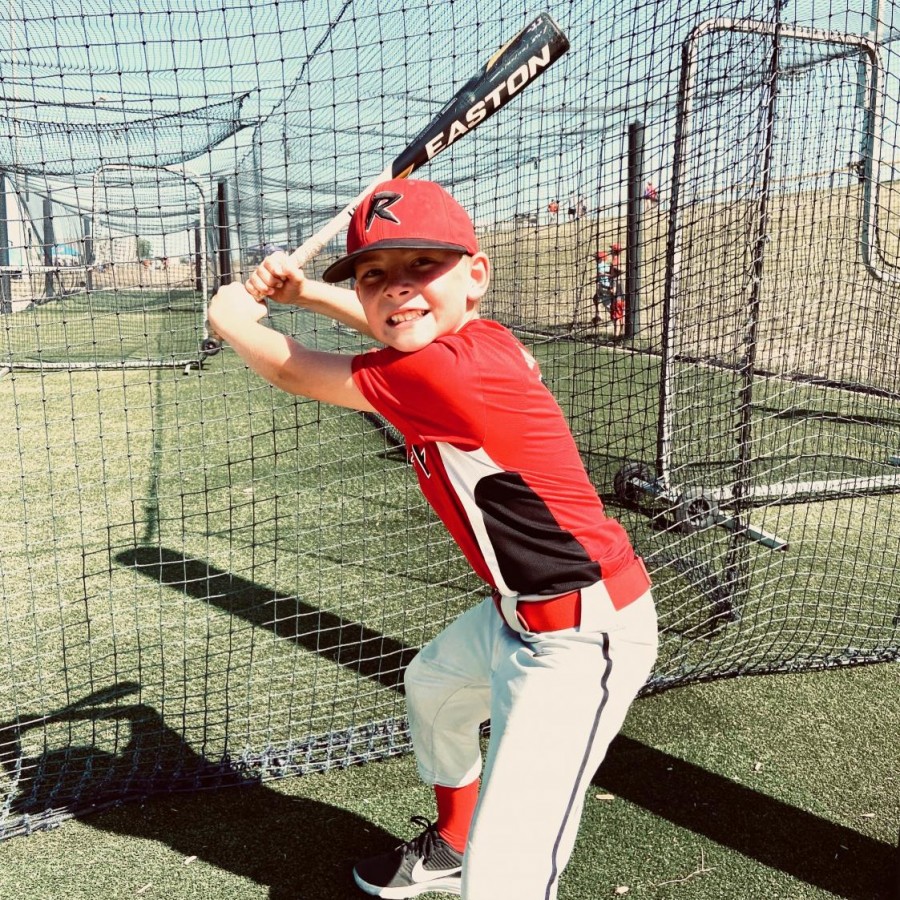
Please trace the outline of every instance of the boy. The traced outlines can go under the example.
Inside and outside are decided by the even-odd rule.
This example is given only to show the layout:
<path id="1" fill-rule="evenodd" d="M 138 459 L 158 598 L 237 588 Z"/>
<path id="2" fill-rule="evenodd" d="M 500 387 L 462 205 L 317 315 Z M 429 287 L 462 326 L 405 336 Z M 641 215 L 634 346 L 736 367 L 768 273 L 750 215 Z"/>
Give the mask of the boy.
<path id="1" fill-rule="evenodd" d="M 625 299 L 621 292 L 616 292 L 613 297 L 609 307 L 610 317 L 613 327 L 613 340 L 625 337 Z"/>
<path id="2" fill-rule="evenodd" d="M 536 361 L 507 329 L 477 315 L 490 278 L 490 261 L 479 249 L 471 219 L 453 198 L 433 182 L 392 180 L 379 185 L 354 213 L 347 238 L 347 253 L 324 273 L 325 284 L 308 281 L 283 253 L 266 259 L 243 286 L 227 285 L 211 301 L 210 323 L 258 374 L 286 390 L 356 409 L 379 412 L 403 433 L 422 491 L 492 594 L 446 628 L 411 663 L 405 677 L 407 707 L 418 772 L 436 791 L 437 822 L 416 817 L 424 832 L 395 850 L 355 864 L 354 879 L 366 894 L 397 900 L 437 890 L 475 900 L 552 900 L 574 843 L 585 789 L 651 669 L 657 650 L 656 619 L 646 572 L 620 524 L 605 516 L 560 409 L 542 383 Z M 312 351 L 258 323 L 266 310 L 253 296 L 300 304 L 363 330 L 385 346 L 353 357 Z M 492 732 L 481 782 L 480 724 L 489 718 Z M 354 276 L 355 294 L 331 285 Z"/>
<path id="3" fill-rule="evenodd" d="M 613 243 L 610 248 L 611 257 L 610 268 L 610 302 L 608 306 L 613 332 L 613 339 L 617 340 L 625 336 L 625 319 L 626 305 L 621 278 L 623 272 L 620 262 L 621 244 Z"/>
<path id="4" fill-rule="evenodd" d="M 591 325 L 598 325 L 601 321 L 600 310 L 601 304 L 608 312 L 613 298 L 613 277 L 607 253 L 601 250 L 595 254 L 596 266 L 596 285 L 593 299 L 594 307 L 594 314 Z"/>

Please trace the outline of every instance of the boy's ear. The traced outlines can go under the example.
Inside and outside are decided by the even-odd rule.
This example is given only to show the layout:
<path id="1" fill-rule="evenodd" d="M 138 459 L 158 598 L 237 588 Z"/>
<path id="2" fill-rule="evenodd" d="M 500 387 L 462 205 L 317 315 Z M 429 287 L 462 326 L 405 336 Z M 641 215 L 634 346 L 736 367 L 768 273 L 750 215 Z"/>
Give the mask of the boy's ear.
<path id="1" fill-rule="evenodd" d="M 476 305 L 486 293 L 490 282 L 491 272 L 491 264 L 487 255 L 479 251 L 471 257 L 469 278 L 470 282 L 467 298 L 472 305 Z"/>

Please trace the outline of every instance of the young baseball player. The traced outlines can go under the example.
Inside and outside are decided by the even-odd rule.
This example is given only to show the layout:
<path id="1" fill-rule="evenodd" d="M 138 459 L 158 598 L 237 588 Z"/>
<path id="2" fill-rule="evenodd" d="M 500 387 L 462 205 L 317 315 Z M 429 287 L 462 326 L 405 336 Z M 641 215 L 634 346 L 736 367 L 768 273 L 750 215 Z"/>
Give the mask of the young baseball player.
<path id="1" fill-rule="evenodd" d="M 584 468 L 562 412 L 542 382 L 537 361 L 507 329 L 478 315 L 490 278 L 490 261 L 480 250 L 470 217 L 449 194 L 433 182 L 393 180 L 381 184 L 354 212 L 347 239 L 347 253 L 324 273 L 325 283 L 308 281 L 284 253 L 268 258 L 243 285 L 226 286 L 212 299 L 210 324 L 258 374 L 283 389 L 334 404 L 380 413 L 405 435 L 410 461 L 424 494 L 487 587 L 488 598 L 461 615 L 416 656 L 404 677 L 408 715 L 419 774 L 435 791 L 437 820 L 415 817 L 423 832 L 395 849 L 355 864 L 354 880 L 366 894 L 397 900 L 436 890 L 474 900 L 552 900 L 574 844 L 586 788 L 654 663 L 657 649 L 656 618 L 646 571 L 620 524 L 607 517 Z M 299 304 L 357 327 L 378 340 L 384 348 L 354 356 L 312 351 L 259 323 L 266 310 L 254 297 Z M 490 718 L 491 737 L 483 766 L 479 726 Z M 333 286 L 355 277 L 355 293 Z"/>
<path id="2" fill-rule="evenodd" d="M 598 325 L 601 321 L 600 310 L 601 304 L 608 313 L 613 297 L 613 282 L 616 275 L 612 272 L 607 252 L 601 250 L 596 252 L 595 259 L 596 270 L 595 285 L 595 293 L 593 298 L 594 310 L 592 325 Z"/>

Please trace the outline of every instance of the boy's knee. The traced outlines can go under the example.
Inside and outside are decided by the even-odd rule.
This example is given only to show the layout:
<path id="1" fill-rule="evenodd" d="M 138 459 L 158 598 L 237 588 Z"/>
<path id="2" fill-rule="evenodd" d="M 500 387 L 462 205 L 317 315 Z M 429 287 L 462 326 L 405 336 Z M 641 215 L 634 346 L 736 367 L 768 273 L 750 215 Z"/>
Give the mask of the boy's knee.
<path id="1" fill-rule="evenodd" d="M 443 702 L 451 688 L 435 671 L 420 652 L 409 664 L 404 674 L 404 687 L 405 703 L 411 723 L 431 718 L 431 712 Z"/>
<path id="2" fill-rule="evenodd" d="M 407 710 L 414 713 L 418 710 L 430 708 L 443 702 L 446 698 L 459 690 L 460 685 L 448 676 L 441 666 L 433 664 L 426 652 L 420 652 L 411 661 L 404 674 L 404 687 Z"/>
<path id="3" fill-rule="evenodd" d="M 404 674 L 404 687 L 406 696 L 408 699 L 423 689 L 428 679 L 426 674 L 428 669 L 427 663 L 423 661 L 422 655 L 420 651 L 411 661 L 407 667 Z"/>

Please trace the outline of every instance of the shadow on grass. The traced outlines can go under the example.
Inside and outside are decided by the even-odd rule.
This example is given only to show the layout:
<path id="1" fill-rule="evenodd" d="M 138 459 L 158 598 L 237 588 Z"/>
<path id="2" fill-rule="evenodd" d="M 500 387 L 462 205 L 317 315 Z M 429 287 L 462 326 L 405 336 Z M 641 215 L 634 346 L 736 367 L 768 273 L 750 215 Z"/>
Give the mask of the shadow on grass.
<path id="1" fill-rule="evenodd" d="M 245 783 L 246 779 L 226 761 L 211 761 L 193 751 L 178 733 L 166 726 L 157 710 L 140 700 L 141 685 L 127 680 L 108 686 L 51 712 L 24 711 L 13 721 L 0 723 L 0 773 L 5 774 L 11 792 L 3 804 L 5 820 L 0 822 L 0 837 L 53 826 L 68 816 L 107 807 L 122 800 L 169 791 L 185 791 Z"/>
<path id="2" fill-rule="evenodd" d="M 195 858 L 228 873 L 267 887 L 269 900 L 345 900 L 362 895 L 353 883 L 352 864 L 358 859 L 397 845 L 399 840 L 362 817 L 339 807 L 310 799 L 288 797 L 262 784 L 252 787 L 156 798 L 139 806 L 131 805 L 96 816 L 85 822 L 97 830 L 158 842 L 183 855 L 186 861 Z M 191 875 L 189 867 L 182 878 L 194 883 L 197 897 L 203 895 L 204 875 Z M 225 896 L 217 891 L 210 896 Z"/>
<path id="3" fill-rule="evenodd" d="M 116 562 L 168 587 L 180 590 L 188 597 L 212 604 L 259 627 L 267 629 L 335 663 L 379 682 L 386 687 L 401 691 L 403 672 L 418 650 L 362 624 L 308 604 L 296 597 L 279 594 L 272 589 L 219 569 L 202 560 L 190 559 L 167 548 L 151 546 L 131 549 L 115 555 Z"/>
<path id="4" fill-rule="evenodd" d="M 614 741 L 594 783 L 666 820 L 797 879 L 849 900 L 888 900 L 892 895 L 896 857 L 895 848 L 758 792 L 702 768 L 621 735 Z M 262 785 L 238 791 L 215 792 L 189 801 L 204 806 L 203 826 L 179 830 L 167 814 L 124 809 L 91 823 L 105 829 L 161 841 L 180 851 L 271 887 L 271 898 L 300 896 L 314 886 L 318 900 L 330 900 L 353 895 L 347 875 L 352 857 L 391 846 L 394 840 L 356 815 L 324 803 L 286 798 Z M 366 626 L 314 608 L 292 597 L 277 596 L 270 589 L 162 548 L 140 548 L 120 554 L 116 560 L 190 596 L 216 605 L 393 688 L 399 688 L 399 675 L 417 651 Z M 172 806 L 189 802 L 181 798 Z"/>
<path id="5" fill-rule="evenodd" d="M 671 822 L 770 867 L 847 900 L 893 900 L 897 850 L 891 846 L 766 795 L 710 771 L 619 734 L 593 780 L 596 785 Z"/>
<path id="6" fill-rule="evenodd" d="M 312 800 L 288 798 L 264 786 L 157 799 L 140 808 L 126 807 L 91 819 L 89 824 L 101 830 L 157 841 L 188 857 L 196 857 L 219 868 L 268 887 L 270 900 L 314 897 L 318 900 L 344 900 L 357 895 L 350 873 L 354 859 L 395 846 L 398 840 L 350 811 Z M 597 784 L 667 820 L 799 880 L 848 900 L 891 900 L 897 852 L 891 847 L 620 735 L 594 780 Z M 741 886 L 735 884 L 735 896 L 742 896 Z"/>
<path id="7" fill-rule="evenodd" d="M 148 705 L 131 699 L 140 693 L 140 684 L 122 681 L 50 714 L 25 716 L 0 726 L 0 767 L 17 784 L 8 811 L 21 822 L 17 834 L 57 825 L 63 818 L 79 818 L 94 829 L 162 843 L 189 860 L 199 859 L 225 871 L 268 887 L 270 900 L 345 900 L 356 893 L 351 874 L 353 860 L 396 844 L 397 840 L 353 812 L 313 800 L 289 798 L 267 786 L 245 780 L 226 762 L 209 761 L 195 751 Z M 100 733 L 111 725 L 127 739 L 114 754 L 88 743 L 73 743 L 28 758 L 23 751 L 30 732 L 50 725 L 65 726 L 73 733 Z M 128 894 L 139 892 L 148 876 L 122 863 L 116 876 L 122 885 L 135 882 Z M 238 790 L 197 790 L 238 785 Z M 196 875 L 198 887 L 207 875 Z"/>

